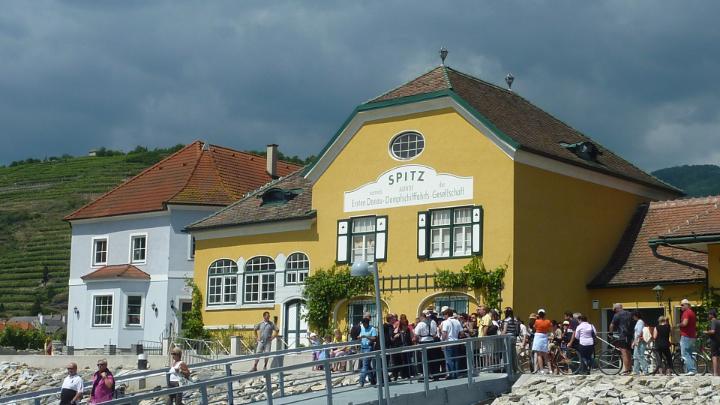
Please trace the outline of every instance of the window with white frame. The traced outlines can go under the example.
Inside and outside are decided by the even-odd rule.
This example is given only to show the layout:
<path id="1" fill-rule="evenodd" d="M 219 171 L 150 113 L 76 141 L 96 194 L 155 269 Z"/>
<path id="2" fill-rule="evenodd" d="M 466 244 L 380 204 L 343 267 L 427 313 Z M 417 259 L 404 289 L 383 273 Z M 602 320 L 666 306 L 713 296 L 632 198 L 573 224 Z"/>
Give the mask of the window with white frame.
<path id="1" fill-rule="evenodd" d="M 276 264 L 272 258 L 265 256 L 258 256 L 250 259 L 245 263 L 244 286 L 244 302 L 247 303 L 273 302 L 275 298 L 275 274 Z"/>
<path id="2" fill-rule="evenodd" d="M 208 282 L 207 295 L 208 305 L 232 304 L 236 303 L 237 297 L 237 277 L 238 269 L 237 265 L 234 261 L 227 259 L 221 259 L 212 263 L 209 268 L 208 275 Z"/>
<path id="3" fill-rule="evenodd" d="M 457 257 L 470 256 L 472 253 L 472 207 L 461 207 L 452 209 L 430 210 L 430 240 L 429 245 L 431 258 Z"/>
<path id="4" fill-rule="evenodd" d="M 309 258 L 303 253 L 293 253 L 288 258 L 286 262 L 286 267 L 285 271 L 286 275 L 286 284 L 299 284 L 304 283 L 309 271 Z"/>
<path id="5" fill-rule="evenodd" d="M 397 159 L 402 160 L 408 160 L 412 159 L 424 151 L 424 139 L 422 135 L 416 132 L 405 132 L 394 137 L 391 142 L 390 147 L 391 154 Z"/>
<path id="6" fill-rule="evenodd" d="M 377 327 L 377 315 L 376 306 L 375 302 L 368 300 L 352 300 L 348 305 L 348 327 L 349 329 L 361 322 L 365 312 L 369 312 L 371 314 L 371 318 L 370 325 L 373 325 Z"/>
<path id="7" fill-rule="evenodd" d="M 126 326 L 141 326 L 142 306 L 142 296 L 136 295 L 131 295 L 127 297 L 126 320 Z"/>
<path id="8" fill-rule="evenodd" d="M 93 239 L 93 265 L 103 265 L 107 264 L 108 244 L 108 240 L 105 238 L 99 238 L 97 239 Z"/>
<path id="9" fill-rule="evenodd" d="M 196 241 L 194 236 L 190 235 L 189 234 L 188 247 L 188 258 L 191 260 L 195 258 Z"/>
<path id="10" fill-rule="evenodd" d="M 113 299 L 113 295 L 99 295 L 94 297 L 93 308 L 93 326 L 112 326 Z"/>
<path id="11" fill-rule="evenodd" d="M 146 261 L 147 241 L 147 237 L 144 235 L 135 235 L 131 237 L 131 263 L 143 263 Z"/>
<path id="12" fill-rule="evenodd" d="M 352 234 L 351 243 L 351 263 L 363 261 L 368 262 L 372 262 L 375 260 L 376 224 L 376 217 L 362 217 L 352 219 L 352 226 L 351 230 Z"/>

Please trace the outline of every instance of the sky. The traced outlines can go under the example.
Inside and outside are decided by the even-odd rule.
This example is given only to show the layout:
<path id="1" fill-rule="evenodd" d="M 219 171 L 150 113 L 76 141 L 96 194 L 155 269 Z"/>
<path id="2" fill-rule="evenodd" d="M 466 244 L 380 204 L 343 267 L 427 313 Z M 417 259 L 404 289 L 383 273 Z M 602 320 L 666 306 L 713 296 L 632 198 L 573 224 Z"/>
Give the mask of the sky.
<path id="1" fill-rule="evenodd" d="M 128 151 L 136 146 L 165 147 L 198 139 L 238 149 L 263 149 L 267 143 L 278 143 L 285 154 L 305 156 L 318 153 L 346 119 L 354 107 L 439 65 L 438 51 L 442 45 L 449 50 L 446 65 L 502 86 L 509 71 L 515 76 L 514 91 L 647 171 L 682 164 L 720 164 L 720 25 L 720 1 L 447 1 L 160 1 L 3 1 L 0 9 L 0 142 L 0 164 L 30 157 L 82 155 L 99 146 Z"/>

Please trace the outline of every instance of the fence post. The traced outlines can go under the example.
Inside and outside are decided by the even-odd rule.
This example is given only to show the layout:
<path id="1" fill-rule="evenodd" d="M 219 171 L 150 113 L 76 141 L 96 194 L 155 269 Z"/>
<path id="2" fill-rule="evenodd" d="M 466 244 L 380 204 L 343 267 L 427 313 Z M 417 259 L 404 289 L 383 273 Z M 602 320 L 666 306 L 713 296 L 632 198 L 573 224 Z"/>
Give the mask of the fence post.
<path id="1" fill-rule="evenodd" d="M 41 405 L 41 399 L 40 397 L 36 397 L 34 400 L 34 404 L 37 405 Z"/>
<path id="2" fill-rule="evenodd" d="M 273 403 L 272 387 L 271 374 L 269 373 L 265 373 L 266 393 L 267 399 L 267 403 L 268 405 L 272 405 Z"/>
<path id="3" fill-rule="evenodd" d="M 228 381 L 227 386 L 228 394 L 227 392 L 227 397 L 228 405 L 233 405 L 234 403 L 233 383 L 232 381 Z M 226 376 L 230 376 L 232 375 L 231 364 L 229 363 L 225 365 Z"/>
<path id="4" fill-rule="evenodd" d="M 282 369 L 284 366 L 284 356 L 278 356 L 278 361 L 281 371 L 279 371 L 278 376 L 278 384 L 281 398 L 285 396 L 284 385 L 284 373 Z M 287 343 L 284 339 L 280 339 L 277 347 L 282 347 L 281 351 L 288 349 Z"/>
<path id="5" fill-rule="evenodd" d="M 422 359 L 423 379 L 425 396 L 429 398 L 429 378 L 430 380 L 428 361 L 429 363 L 428 352 L 427 348 L 423 346 L 421 347 L 422 353 Z"/>
<path id="6" fill-rule="evenodd" d="M 203 384 L 200 386 L 201 400 L 201 404 L 206 405 L 208 404 L 208 398 L 207 385 Z M 182 397 L 182 392 L 180 394 Z"/>
<path id="7" fill-rule="evenodd" d="M 330 362 L 326 360 L 323 364 L 323 368 L 325 373 L 325 377 L 327 396 L 327 403 L 328 405 L 332 405 L 333 404 L 332 397 L 332 390 L 333 388 L 332 383 L 332 379 L 330 367 Z"/>
<path id="8" fill-rule="evenodd" d="M 471 388 L 473 381 L 474 368 L 473 365 L 473 356 L 474 358 L 472 347 L 472 340 L 468 339 L 465 343 L 466 359 L 467 368 L 466 366 L 467 372 L 468 388 Z"/>
<path id="9" fill-rule="evenodd" d="M 511 339 L 514 339 L 513 335 L 504 337 L 505 347 L 506 369 L 506 373 L 508 377 L 512 377 L 514 374 L 514 360 L 513 362 L 515 352 L 514 348 L 514 344 L 512 344 Z"/>
<path id="10" fill-rule="evenodd" d="M 375 358 L 375 362 L 373 365 L 371 359 L 368 359 L 372 366 L 375 377 L 377 389 L 378 403 L 379 405 L 383 405 L 383 388 L 382 383 L 384 380 L 380 378 L 383 371 L 381 365 L 381 356 L 380 351 L 375 351 L 375 355 L 373 357 Z M 381 370 L 377 370 L 379 365 Z"/>

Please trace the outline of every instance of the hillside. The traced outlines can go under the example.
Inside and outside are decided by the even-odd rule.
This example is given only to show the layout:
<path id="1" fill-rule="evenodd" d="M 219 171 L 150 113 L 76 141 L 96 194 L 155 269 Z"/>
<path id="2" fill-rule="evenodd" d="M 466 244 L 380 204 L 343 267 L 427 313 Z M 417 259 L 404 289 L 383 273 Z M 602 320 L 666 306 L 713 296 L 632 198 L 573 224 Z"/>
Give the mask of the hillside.
<path id="1" fill-rule="evenodd" d="M 27 315 L 33 314 L 40 310 L 45 313 L 65 311 L 67 299 L 67 286 L 70 252 L 70 226 L 61 219 L 67 214 L 166 156 L 177 148 L 148 151 L 142 147 L 128 154 L 101 149 L 98 157 L 73 157 L 51 158 L 46 161 L 30 159 L 20 162 L 14 162 L 8 167 L 0 167 L 0 316 Z"/>
<path id="2" fill-rule="evenodd" d="M 673 167 L 658 170 L 652 173 L 656 177 L 668 183 L 685 191 L 688 196 L 696 197 L 720 194 L 720 166 L 714 165 L 685 165 L 681 166 Z"/>

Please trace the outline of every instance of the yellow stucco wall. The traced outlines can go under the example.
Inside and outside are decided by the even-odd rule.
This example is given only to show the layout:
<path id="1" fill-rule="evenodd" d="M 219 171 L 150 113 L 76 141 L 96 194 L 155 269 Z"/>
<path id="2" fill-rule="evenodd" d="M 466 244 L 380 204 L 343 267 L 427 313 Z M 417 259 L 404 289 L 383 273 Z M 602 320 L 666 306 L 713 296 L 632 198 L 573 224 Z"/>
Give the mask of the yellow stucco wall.
<path id="1" fill-rule="evenodd" d="M 451 109 L 367 123 L 361 128 L 313 187 L 313 206 L 318 212 L 319 244 L 327 248 L 319 249 L 321 262 L 333 263 L 335 256 L 337 220 L 356 216 L 371 215 L 388 215 L 388 239 L 387 262 L 381 265 L 381 275 L 433 274 L 438 269 L 459 269 L 470 261 L 469 257 L 444 260 L 418 260 L 417 255 L 417 213 L 431 208 L 458 206 L 470 204 L 482 205 L 484 210 L 484 262 L 490 269 L 506 263 L 509 267 L 506 282 L 506 294 L 511 297 L 513 278 L 513 162 L 498 147 Z M 347 213 L 343 212 L 343 193 L 373 181 L 383 172 L 404 164 L 415 164 L 430 166 L 439 173 L 448 173 L 459 176 L 472 176 L 474 183 L 474 200 L 412 206 Z M 401 162 L 392 158 L 388 151 L 390 141 L 396 134 L 410 130 L 419 131 L 425 137 L 425 151 L 414 160 Z M 387 298 L 392 312 L 405 313 L 414 318 L 421 300 L 432 292 L 425 293 L 392 293 Z"/>
<path id="2" fill-rule="evenodd" d="M 524 316 L 540 308 L 546 309 L 551 317 L 560 319 L 564 311 L 590 313 L 591 299 L 586 284 L 601 271 L 610 258 L 638 205 L 646 199 L 639 196 L 521 164 L 515 164 L 515 258 L 516 276 L 513 306 Z"/>
<path id="3" fill-rule="evenodd" d="M 708 271 L 709 283 L 711 287 L 720 288 L 720 244 L 712 244 L 708 246 Z"/>

